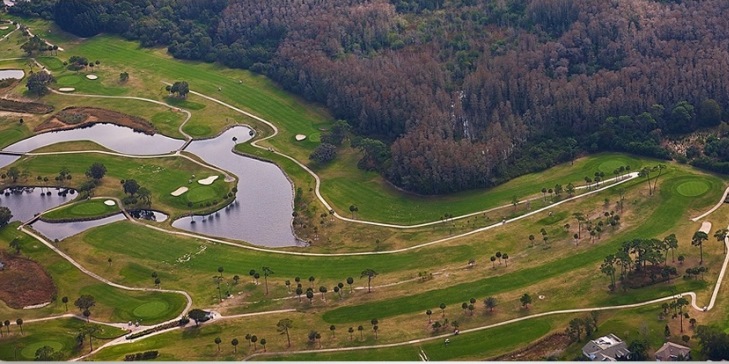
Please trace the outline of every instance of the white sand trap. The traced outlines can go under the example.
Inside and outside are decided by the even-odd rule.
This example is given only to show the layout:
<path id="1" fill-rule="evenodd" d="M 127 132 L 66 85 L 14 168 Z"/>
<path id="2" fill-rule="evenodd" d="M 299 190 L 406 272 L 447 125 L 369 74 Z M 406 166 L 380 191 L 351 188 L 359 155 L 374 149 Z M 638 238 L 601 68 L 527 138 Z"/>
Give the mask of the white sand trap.
<path id="1" fill-rule="evenodd" d="M 296 141 L 302 141 L 306 139 L 308 137 L 305 135 L 301 134 L 297 134 L 295 137 Z"/>
<path id="2" fill-rule="evenodd" d="M 7 26 L 0 26 L 0 30 L 6 30 L 10 28 Z"/>
<path id="3" fill-rule="evenodd" d="M 197 181 L 199 184 L 204 185 L 211 185 L 215 180 L 219 178 L 219 176 L 215 175 L 216 176 L 211 176 L 204 179 L 201 179 Z"/>
<path id="4" fill-rule="evenodd" d="M 701 228 L 698 230 L 705 233 L 708 235 L 710 232 L 712 225 L 712 223 L 707 221 L 703 221 L 705 222 L 702 222 Z"/>
<path id="5" fill-rule="evenodd" d="M 177 197 L 183 194 L 188 191 L 188 187 L 179 187 L 179 188 L 172 192 L 171 193 L 172 196 Z"/>
<path id="6" fill-rule="evenodd" d="M 108 206 L 112 206 L 116 205 L 116 202 L 114 200 L 108 199 L 110 200 L 106 200 L 105 199 L 104 204 Z"/>
<path id="7" fill-rule="evenodd" d="M 94 80 L 98 79 L 98 76 L 97 75 L 89 74 L 90 75 L 86 75 L 86 78 L 90 80 Z"/>
<path id="8" fill-rule="evenodd" d="M 64 87 L 57 89 L 61 92 L 71 92 L 75 91 L 75 88 L 71 87 Z"/>

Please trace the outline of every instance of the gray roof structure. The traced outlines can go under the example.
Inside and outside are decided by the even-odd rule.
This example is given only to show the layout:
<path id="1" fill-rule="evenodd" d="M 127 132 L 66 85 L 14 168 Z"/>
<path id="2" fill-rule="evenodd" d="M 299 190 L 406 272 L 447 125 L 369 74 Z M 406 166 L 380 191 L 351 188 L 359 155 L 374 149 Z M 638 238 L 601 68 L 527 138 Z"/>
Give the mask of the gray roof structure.
<path id="1" fill-rule="evenodd" d="M 625 356 L 631 354 L 624 341 L 612 334 L 607 335 L 590 341 L 583 347 L 583 355 L 593 361 L 616 361 L 616 358 L 620 356 Z"/>
<path id="2" fill-rule="evenodd" d="M 691 349 L 685 346 L 677 344 L 670 342 L 665 342 L 661 348 L 656 351 L 655 356 L 656 360 L 661 361 L 677 361 L 680 357 L 685 360 L 690 358 L 690 353 Z"/>

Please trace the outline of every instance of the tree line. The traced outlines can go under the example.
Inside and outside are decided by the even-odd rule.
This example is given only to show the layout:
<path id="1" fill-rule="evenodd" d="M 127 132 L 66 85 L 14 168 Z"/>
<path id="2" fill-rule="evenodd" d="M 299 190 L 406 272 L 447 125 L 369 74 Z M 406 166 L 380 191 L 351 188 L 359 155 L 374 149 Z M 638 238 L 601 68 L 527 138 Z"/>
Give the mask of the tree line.
<path id="1" fill-rule="evenodd" d="M 310 0 L 222 0 L 206 1 L 172 0 L 160 3 L 149 0 L 121 1 L 44 0 L 19 3 L 9 9 L 14 14 L 52 18 L 64 29 L 86 37 L 104 31 L 140 41 L 144 46 L 166 46 L 174 57 L 218 62 L 268 75 L 285 88 L 327 106 L 338 119 L 346 120 L 355 134 L 384 143 L 388 153 L 373 153 L 387 161 L 378 165 L 381 174 L 400 187 L 428 195 L 491 186 L 524 173 L 543 169 L 587 151 L 617 150 L 670 159 L 671 155 L 659 143 L 664 136 L 688 132 L 728 119 L 724 110 L 729 103 L 729 58 L 726 51 L 729 28 L 722 25 L 729 5 L 723 0 L 651 2 L 649 7 L 630 2 L 585 2 L 573 0 L 509 0 L 494 2 L 423 0 L 320 0 L 314 5 Z M 314 159 L 331 159 L 332 148 L 327 146 Z M 362 162 L 363 168 L 372 168 L 375 163 Z"/>

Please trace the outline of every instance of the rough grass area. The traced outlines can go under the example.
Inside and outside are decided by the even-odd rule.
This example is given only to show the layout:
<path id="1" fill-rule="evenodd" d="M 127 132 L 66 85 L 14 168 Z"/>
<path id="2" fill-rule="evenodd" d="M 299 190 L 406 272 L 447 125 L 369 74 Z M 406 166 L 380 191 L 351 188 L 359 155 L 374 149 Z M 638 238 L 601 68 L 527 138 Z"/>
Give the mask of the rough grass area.
<path id="1" fill-rule="evenodd" d="M 51 113 L 54 109 L 54 106 L 36 102 L 23 102 L 1 98 L 0 99 L 0 110 L 20 113 L 43 114 Z"/>

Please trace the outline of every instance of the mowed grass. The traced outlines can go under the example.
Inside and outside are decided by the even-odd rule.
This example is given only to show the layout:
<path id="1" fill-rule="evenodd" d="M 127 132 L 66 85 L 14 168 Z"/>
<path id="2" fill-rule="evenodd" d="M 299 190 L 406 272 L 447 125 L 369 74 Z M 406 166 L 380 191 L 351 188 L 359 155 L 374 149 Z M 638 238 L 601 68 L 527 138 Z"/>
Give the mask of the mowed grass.
<path id="1" fill-rule="evenodd" d="M 683 216 L 676 211 L 686 211 L 692 205 L 708 205 L 715 201 L 722 185 L 718 178 L 711 176 L 704 177 L 685 175 L 673 175 L 663 180 L 659 195 L 661 203 L 646 222 L 638 227 L 618 234 L 606 242 L 588 251 L 574 254 L 540 266 L 521 270 L 499 277 L 491 277 L 426 292 L 359 305 L 336 308 L 323 314 L 324 321 L 333 323 L 350 322 L 354 320 L 365 320 L 372 317 L 390 317 L 410 312 L 436 308 L 441 303 L 451 304 L 458 303 L 460 292 L 468 292 L 475 297 L 483 297 L 524 287 L 533 283 L 535 278 L 547 279 L 602 260 L 606 255 L 613 253 L 622 241 L 634 238 L 656 237 L 668 231 Z M 676 192 L 676 187 L 684 182 L 703 181 L 712 185 L 714 193 L 697 199 L 682 196 Z"/>
<path id="2" fill-rule="evenodd" d="M 128 291 L 115 288 L 85 275 L 70 263 L 33 238 L 16 230 L 18 223 L 12 223 L 0 229 L 0 246 L 6 247 L 13 238 L 18 237 L 20 241 L 22 255 L 41 264 L 47 272 L 53 279 L 56 286 L 58 299 L 45 307 L 32 310 L 24 310 L 12 309 L 0 301 L 0 317 L 29 319 L 61 314 L 69 312 L 81 313 L 72 304 L 81 294 L 91 294 L 96 299 L 96 304 L 91 310 L 91 318 L 102 321 L 113 322 L 123 322 L 140 320 L 150 324 L 167 320 L 179 315 L 186 303 L 184 296 L 177 294 L 152 292 Z M 136 308 L 152 301 L 158 301 L 165 302 L 169 308 L 153 316 L 137 315 L 133 313 Z M 61 297 L 69 297 L 68 311 L 61 301 Z M 95 259 L 106 261 L 107 256 L 99 256 Z"/>
<path id="3" fill-rule="evenodd" d="M 10 333 L 0 337 L 0 360 L 9 361 L 34 361 L 36 351 L 43 346 L 48 346 L 54 349 L 55 353 L 61 354 L 57 360 L 66 360 L 89 352 L 88 337 L 81 348 L 76 344 L 76 336 L 87 324 L 81 320 L 65 318 L 39 322 L 26 322 L 23 326 L 23 336 L 13 320 L 13 325 L 10 329 Z M 98 325 L 99 329 L 94 335 L 93 344 L 95 348 L 112 339 L 124 335 L 124 331 L 111 326 Z M 5 332 L 8 328 L 2 327 Z"/>
<path id="4" fill-rule="evenodd" d="M 218 178 L 212 185 L 204 186 L 194 182 L 188 183 L 192 175 L 203 177 L 211 175 L 220 175 L 218 171 L 213 171 L 183 158 L 174 156 L 168 157 L 138 159 L 93 153 L 72 154 L 35 156 L 25 157 L 7 167 L 16 166 L 21 170 L 27 169 L 30 173 L 29 181 L 33 181 L 38 175 L 52 178 L 57 175 L 62 167 L 68 168 L 73 177 L 67 184 L 77 188 L 86 178 L 84 174 L 91 164 L 98 162 L 104 164 L 107 169 L 106 175 L 102 180 L 102 185 L 95 189 L 94 194 L 104 196 L 125 197 L 120 180 L 134 179 L 142 186 L 151 190 L 153 208 L 167 212 L 171 215 L 175 216 L 189 212 L 188 203 L 192 203 L 195 209 L 208 207 L 208 203 L 222 204 L 233 187 L 233 183 L 224 182 L 223 178 Z M 175 197 L 169 194 L 181 186 L 189 187 L 189 191 L 181 196 Z"/>
<path id="5" fill-rule="evenodd" d="M 91 200 L 85 200 L 65 206 L 43 214 L 42 217 L 46 220 L 65 220 L 88 219 L 104 217 L 119 212 L 119 208 L 116 204 L 110 205 L 105 204 L 105 199 L 93 199 Z"/>

